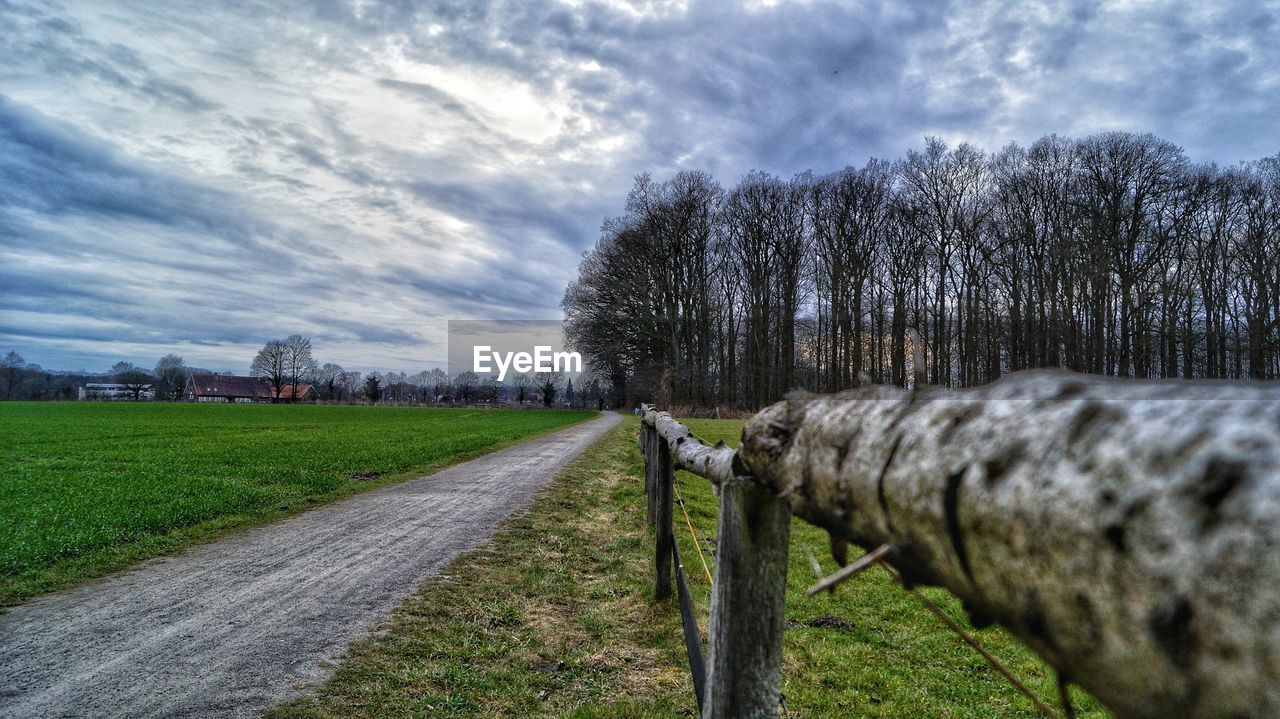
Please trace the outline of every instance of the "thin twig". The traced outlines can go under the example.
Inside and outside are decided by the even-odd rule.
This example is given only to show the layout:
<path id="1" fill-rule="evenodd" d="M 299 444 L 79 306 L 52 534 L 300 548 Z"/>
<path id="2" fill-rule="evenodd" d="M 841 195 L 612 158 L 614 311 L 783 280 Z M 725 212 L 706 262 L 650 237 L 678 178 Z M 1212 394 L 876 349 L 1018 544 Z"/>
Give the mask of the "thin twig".
<path id="1" fill-rule="evenodd" d="M 820 565 L 814 554 L 807 545 L 803 545 L 803 549 L 808 559 L 816 579 L 822 579 L 822 570 Z"/>
<path id="2" fill-rule="evenodd" d="M 831 575 L 822 579 L 808 589 L 807 593 L 810 598 L 825 589 L 832 588 L 844 581 L 856 575 L 890 555 L 895 551 L 893 545 L 882 545 Z"/>
<path id="3" fill-rule="evenodd" d="M 947 626 L 956 633 L 1037 707 L 1043 714 L 1051 719 L 1059 719 L 1058 714 L 1024 684 L 977 640 L 939 607 L 916 588 L 906 587 L 908 592 L 914 596 Z M 887 564 L 881 561 L 880 565 L 892 576 L 901 583 L 901 578 L 895 570 Z"/>

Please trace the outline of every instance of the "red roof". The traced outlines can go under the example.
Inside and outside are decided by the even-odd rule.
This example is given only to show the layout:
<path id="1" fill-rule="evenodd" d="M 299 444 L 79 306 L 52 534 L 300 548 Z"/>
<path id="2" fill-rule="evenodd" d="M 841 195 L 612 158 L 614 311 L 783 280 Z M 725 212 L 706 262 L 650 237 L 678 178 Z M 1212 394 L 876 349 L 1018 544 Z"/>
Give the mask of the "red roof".
<path id="1" fill-rule="evenodd" d="M 278 398 L 281 399 L 290 400 L 295 399 L 294 394 L 294 386 L 290 384 L 282 385 Z M 305 398 L 312 389 L 312 384 L 301 383 L 297 385 L 297 399 Z"/>
<path id="2" fill-rule="evenodd" d="M 263 377 L 253 377 L 213 374 L 198 374 L 192 376 L 190 381 L 197 396 L 205 396 L 237 398 L 272 399 L 273 393 L 270 381 Z"/>

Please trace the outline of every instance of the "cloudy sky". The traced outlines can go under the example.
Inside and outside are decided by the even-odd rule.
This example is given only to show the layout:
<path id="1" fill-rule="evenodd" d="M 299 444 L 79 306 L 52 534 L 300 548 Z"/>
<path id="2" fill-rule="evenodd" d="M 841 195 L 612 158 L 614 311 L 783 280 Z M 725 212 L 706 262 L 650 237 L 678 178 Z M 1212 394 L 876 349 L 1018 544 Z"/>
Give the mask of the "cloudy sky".
<path id="1" fill-rule="evenodd" d="M 123 358 L 148 366 L 172 350 L 198 366 L 242 371 L 264 340 L 297 332 L 312 336 L 319 359 L 362 369 L 421 369 L 443 364 L 447 319 L 558 317 L 562 291 L 605 215 L 618 212 L 635 173 L 706 168 L 728 185 L 748 169 L 825 172 L 876 157 L 898 157 L 929 135 L 995 148 L 1053 133 L 1077 136 L 1108 129 L 1151 131 L 1184 147 L 1192 160 L 1227 164 L 1280 152 L 1280 12 L 1276 3 L 1034 2 L 624 2 L 584 0 L 443 3 L 363 0 L 228 2 L 0 2 L 0 346 L 50 368 L 100 370 Z"/>

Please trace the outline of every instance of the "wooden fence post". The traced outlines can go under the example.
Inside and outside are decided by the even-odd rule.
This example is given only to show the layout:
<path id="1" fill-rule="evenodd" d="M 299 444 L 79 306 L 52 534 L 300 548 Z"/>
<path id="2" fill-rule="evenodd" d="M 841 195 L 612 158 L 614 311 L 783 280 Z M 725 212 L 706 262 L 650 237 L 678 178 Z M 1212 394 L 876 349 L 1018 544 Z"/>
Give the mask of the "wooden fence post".
<path id="1" fill-rule="evenodd" d="M 661 441 L 655 429 L 642 423 L 641 428 L 641 446 L 644 459 L 645 473 L 646 519 L 649 526 L 654 527 L 656 520 L 655 512 L 656 504 L 655 500 L 657 465 L 657 446 Z"/>
<path id="2" fill-rule="evenodd" d="M 666 442 L 655 432 L 650 439 L 656 450 L 654 481 L 655 529 L 657 537 L 656 549 L 655 598 L 660 600 L 669 597 L 672 593 L 672 549 L 674 542 L 672 518 L 674 470 L 670 450 Z"/>
<path id="3" fill-rule="evenodd" d="M 708 678 L 702 719 L 777 718 L 781 687 L 782 651 L 790 521 L 790 507 L 771 492 L 746 479 L 736 479 L 722 483 L 715 576 L 711 605 Z"/>

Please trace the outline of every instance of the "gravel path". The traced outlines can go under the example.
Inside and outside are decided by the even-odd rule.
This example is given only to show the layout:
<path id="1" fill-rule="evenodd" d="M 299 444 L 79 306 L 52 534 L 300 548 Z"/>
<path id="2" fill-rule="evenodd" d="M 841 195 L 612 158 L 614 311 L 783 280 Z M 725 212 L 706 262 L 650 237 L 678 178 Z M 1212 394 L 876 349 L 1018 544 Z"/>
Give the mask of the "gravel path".
<path id="1" fill-rule="evenodd" d="M 426 477 L 363 494 L 172 556 L 145 562 L 134 569 L 64 592 L 40 598 L 0 613 L 0 717 L 250 717 L 329 675 L 323 663 L 340 655 L 351 641 L 364 636 L 427 577 L 488 538 L 497 523 L 528 502 L 564 465 L 620 420 L 619 414 L 610 414 L 452 467 Z"/>

